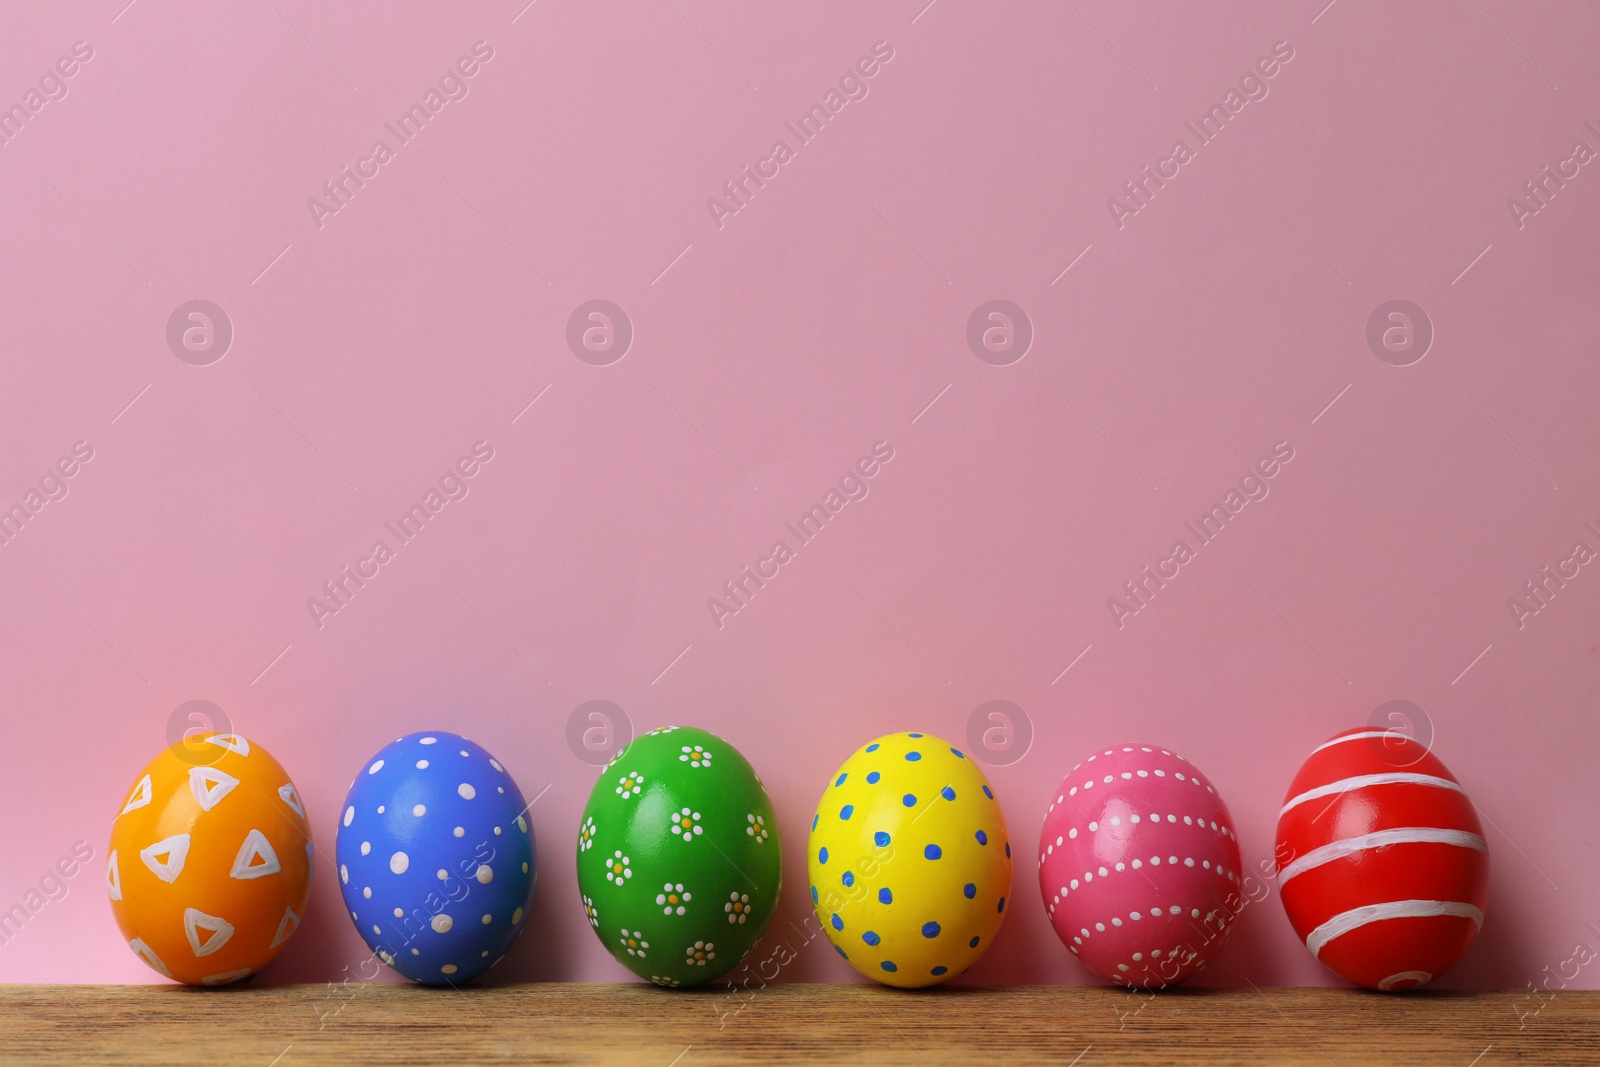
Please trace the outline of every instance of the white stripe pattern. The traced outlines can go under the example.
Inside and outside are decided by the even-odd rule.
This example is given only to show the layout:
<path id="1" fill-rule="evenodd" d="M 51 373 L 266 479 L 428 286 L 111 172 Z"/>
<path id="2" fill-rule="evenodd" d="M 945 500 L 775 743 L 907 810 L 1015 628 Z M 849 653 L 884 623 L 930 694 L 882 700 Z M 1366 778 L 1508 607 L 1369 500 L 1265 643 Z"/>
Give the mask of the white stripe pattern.
<path id="1" fill-rule="evenodd" d="M 1375 729 L 1353 733 L 1335 738 L 1324 743 L 1313 749 L 1311 755 L 1343 743 L 1363 739 L 1388 737 L 1391 731 L 1386 729 Z"/>
<path id="2" fill-rule="evenodd" d="M 1411 772 L 1391 772 L 1350 777 L 1311 789 L 1290 799 L 1280 810 L 1280 817 L 1302 803 L 1330 795 L 1342 793 L 1372 786 L 1395 784 L 1412 784 L 1450 789 L 1465 795 L 1460 785 L 1451 779 Z"/>
<path id="3" fill-rule="evenodd" d="M 1402 900 L 1363 906 L 1338 914 L 1313 930 L 1306 940 L 1306 946 L 1315 958 L 1320 958 L 1320 951 L 1329 943 L 1344 935 L 1373 922 L 1403 918 L 1455 917 L 1470 918 L 1480 929 L 1484 917 L 1479 909 L 1469 903 L 1431 900 Z"/>
<path id="4" fill-rule="evenodd" d="M 1400 983 L 1405 981 L 1414 982 L 1413 988 L 1418 987 L 1432 981 L 1433 975 L 1429 972 L 1417 970 L 1410 970 L 1391 975 L 1380 981 L 1377 988 L 1381 991 L 1391 991 Z"/>
<path id="5" fill-rule="evenodd" d="M 1280 886 L 1302 873 L 1338 859 L 1367 850 L 1408 843 L 1425 843 L 1455 845 L 1487 853 L 1486 842 L 1479 835 L 1464 831 L 1431 827 L 1408 827 L 1380 831 L 1332 842 L 1296 859 L 1279 871 L 1278 880 Z"/>

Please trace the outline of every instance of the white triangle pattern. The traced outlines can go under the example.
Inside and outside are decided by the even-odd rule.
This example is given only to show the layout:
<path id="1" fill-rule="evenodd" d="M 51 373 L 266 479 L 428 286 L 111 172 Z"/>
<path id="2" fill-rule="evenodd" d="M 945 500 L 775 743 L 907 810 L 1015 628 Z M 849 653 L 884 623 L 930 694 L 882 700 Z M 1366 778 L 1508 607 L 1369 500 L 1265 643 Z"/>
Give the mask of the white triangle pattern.
<path id="1" fill-rule="evenodd" d="M 248 756 L 250 752 L 250 746 L 248 740 L 237 734 L 217 734 L 206 738 L 206 743 L 214 744 L 243 756 Z"/>
<path id="2" fill-rule="evenodd" d="M 123 900 L 120 881 L 120 873 L 117 850 L 112 850 L 108 859 L 107 874 L 108 889 L 110 898 L 115 901 Z"/>
<path id="3" fill-rule="evenodd" d="M 184 910 L 184 927 L 186 936 L 193 952 L 196 957 L 207 956 L 217 951 L 230 940 L 234 932 L 234 926 L 221 917 L 209 915 L 191 907 Z M 202 945 L 198 932 L 202 929 L 212 932 L 212 936 Z"/>
<path id="4" fill-rule="evenodd" d="M 208 986 L 218 986 L 228 984 L 246 977 L 252 973 L 252 968 L 244 968 L 203 977 L 201 983 Z"/>
<path id="5" fill-rule="evenodd" d="M 150 775 L 146 773 L 136 786 L 120 814 L 126 814 L 138 808 L 148 805 L 152 798 L 152 788 Z"/>
<path id="6" fill-rule="evenodd" d="M 270 843 L 262 832 L 257 829 L 251 829 L 241 845 L 230 871 L 230 878 L 242 880 L 252 880 L 281 872 L 282 867 Z"/>
<path id="7" fill-rule="evenodd" d="M 159 973 L 168 978 L 172 977 L 170 971 L 161 959 L 138 937 L 129 942 L 130 948 L 151 967 Z"/>
<path id="8" fill-rule="evenodd" d="M 278 794 L 302 819 L 306 816 L 295 787 L 292 782 L 279 787 Z"/>
<path id="9" fill-rule="evenodd" d="M 239 780 L 213 767 L 194 767 L 189 771 L 191 791 L 203 811 L 209 811 L 239 784 Z"/>
<path id="10" fill-rule="evenodd" d="M 277 948 L 289 939 L 296 931 L 300 922 L 300 917 L 290 908 L 286 907 L 285 911 L 269 948 Z"/>
<path id="11" fill-rule="evenodd" d="M 191 841 L 190 835 L 186 833 L 176 835 L 151 844 L 140 851 L 140 858 L 158 879 L 169 884 L 175 881 L 184 868 Z M 156 858 L 164 855 L 167 859 L 163 860 Z"/>

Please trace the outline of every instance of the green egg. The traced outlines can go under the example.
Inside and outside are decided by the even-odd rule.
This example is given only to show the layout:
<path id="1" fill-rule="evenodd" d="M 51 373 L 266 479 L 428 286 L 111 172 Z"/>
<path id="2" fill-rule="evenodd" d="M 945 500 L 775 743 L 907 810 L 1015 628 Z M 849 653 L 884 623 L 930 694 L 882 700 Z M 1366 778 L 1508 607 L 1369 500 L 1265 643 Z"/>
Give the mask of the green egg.
<path id="1" fill-rule="evenodd" d="M 781 847 L 773 805 L 752 766 L 731 744 L 707 732 L 688 727 L 664 727 L 637 737 L 604 768 L 584 810 L 577 846 L 577 875 L 583 906 L 592 929 L 615 958 L 639 976 L 663 986 L 692 986 L 708 982 L 735 967 L 757 943 L 774 913 L 781 885 Z"/>

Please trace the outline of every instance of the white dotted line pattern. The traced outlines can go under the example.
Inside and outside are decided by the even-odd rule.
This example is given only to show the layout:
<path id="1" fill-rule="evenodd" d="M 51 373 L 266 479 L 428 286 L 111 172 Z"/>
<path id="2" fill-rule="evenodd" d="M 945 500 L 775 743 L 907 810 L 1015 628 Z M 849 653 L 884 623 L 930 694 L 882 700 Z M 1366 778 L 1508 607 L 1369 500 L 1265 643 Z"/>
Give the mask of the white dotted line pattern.
<path id="1" fill-rule="evenodd" d="M 1129 863 L 1118 862 L 1113 868 L 1100 867 L 1097 872 L 1085 872 L 1082 879 L 1072 879 L 1069 885 L 1061 886 L 1046 908 L 1053 917 L 1057 905 L 1069 895 L 1070 891 L 1092 882 L 1097 873 L 1103 878 L 1114 872 L 1120 873 L 1128 869 L 1139 870 L 1144 866 L 1146 861 L 1136 858 Z M 1204 869 L 1211 870 L 1234 885 L 1242 887 L 1242 882 L 1236 873 L 1226 869 L 1219 863 L 1214 865 L 1208 860 L 1202 860 L 1200 865 Z M 1164 860 L 1159 856 L 1152 856 L 1148 862 L 1152 866 L 1160 866 Z M 1185 866 L 1193 868 L 1196 864 L 1193 857 L 1185 857 L 1181 862 Z M 1175 854 L 1167 858 L 1168 865 L 1175 866 L 1180 862 Z"/>
<path id="2" fill-rule="evenodd" d="M 1208 821 L 1203 817 L 1193 817 L 1186 815 L 1181 818 L 1184 825 L 1210 829 L 1238 843 L 1233 830 L 1224 823 L 1220 824 L 1215 821 Z M 1058 836 L 1054 843 L 1046 846 L 1045 852 L 1040 857 L 1040 864 L 1067 840 L 1076 839 L 1078 835 L 1078 828 L 1072 827 L 1064 837 Z M 1102 825 L 1097 821 L 1091 821 L 1088 825 L 1089 832 L 1096 833 L 1100 831 Z M 1167 823 L 1176 825 L 1180 819 L 1177 814 L 1169 814 L 1164 817 Z M 1150 823 L 1160 823 L 1163 818 L 1160 814 L 1150 813 L 1147 818 Z M 1122 826 L 1121 816 L 1114 816 L 1108 821 L 1107 826 Z M 1130 815 L 1130 822 L 1136 825 L 1141 823 L 1142 819 L 1136 812 Z M 1048 810 L 1053 811 L 1055 806 L 1053 803 Z"/>
<path id="3" fill-rule="evenodd" d="M 1106 922 L 1095 922 L 1093 932 L 1087 927 L 1081 928 L 1068 947 L 1075 956 L 1080 954 L 1080 947 L 1092 938 L 1094 932 L 1107 932 Z M 1180 966 L 1187 966 L 1199 953 L 1188 946 L 1175 946 L 1164 951 L 1170 956 L 1181 956 Z M 1219 934 L 1228 928 L 1227 916 L 1213 910 L 1206 913 L 1203 921 L 1208 927 L 1214 922 Z M 1166 916 L 1182 915 L 1183 907 L 1171 904 L 1165 911 Z M 1127 916 L 1129 922 L 1139 922 L 1146 916 L 1139 911 L 1130 911 Z M 1143 962 L 1147 953 L 1141 951 L 1135 951 L 1130 958 L 1133 963 Z M 1163 949 L 1154 949 L 1148 952 L 1149 959 L 1158 960 L 1163 956 Z M 1124 925 L 1123 917 L 1117 916 L 1109 920 L 1111 926 L 1119 928 Z M 1149 917 L 1153 919 L 1163 915 L 1163 909 L 1158 906 L 1150 911 Z M 1117 963 L 1119 973 L 1126 974 L 1132 968 L 1126 963 Z M 1190 919 L 1201 919 L 1198 909 L 1191 908 L 1189 913 Z"/>

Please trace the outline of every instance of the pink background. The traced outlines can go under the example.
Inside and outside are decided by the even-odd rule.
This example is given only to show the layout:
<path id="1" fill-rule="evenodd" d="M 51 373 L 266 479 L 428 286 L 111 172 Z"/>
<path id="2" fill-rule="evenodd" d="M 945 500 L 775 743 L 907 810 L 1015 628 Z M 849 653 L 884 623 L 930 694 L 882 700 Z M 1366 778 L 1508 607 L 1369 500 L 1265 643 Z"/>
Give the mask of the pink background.
<path id="1" fill-rule="evenodd" d="M 5 721 L 0 906 L 10 907 L 79 839 L 97 859 L 0 951 L 0 981 L 158 982 L 119 941 L 101 882 L 109 821 L 181 703 L 207 698 L 294 774 L 319 836 L 319 880 L 305 927 L 261 981 L 335 980 L 368 954 L 339 907 L 331 856 L 339 802 L 364 757 L 400 733 L 427 728 L 462 731 L 497 753 L 531 798 L 544 861 L 530 928 L 494 980 L 629 978 L 585 927 L 571 862 L 578 815 L 597 772 L 567 748 L 567 717 L 588 699 L 617 701 L 637 730 L 688 722 L 724 734 L 764 775 L 780 813 L 789 877 L 775 932 L 805 916 L 804 829 L 830 770 L 875 733 L 920 728 L 958 741 L 982 701 L 1013 700 L 1032 718 L 1032 751 L 989 772 L 1018 844 L 1017 909 L 968 982 L 1090 982 L 1049 931 L 1030 854 L 1054 783 L 1091 750 L 1135 738 L 1173 747 L 1201 767 L 1232 806 L 1248 869 L 1267 860 L 1283 790 L 1311 747 L 1392 699 L 1410 700 L 1487 819 L 1494 874 L 1487 927 L 1445 986 L 1522 988 L 1600 938 L 1595 722 L 1600 571 L 1587 567 L 1520 629 L 1505 602 L 1600 522 L 1596 269 L 1600 168 L 1590 164 L 1519 230 L 1506 201 L 1600 123 L 1600 9 L 1583 3 L 1414 2 L 980 4 L 962 0 L 770 5 L 719 0 L 347 5 L 100 0 L 12 9 L 0 34 L 0 104 L 19 100 L 80 39 L 95 55 L 0 153 L 0 297 L 9 356 L 0 367 L 0 506 L 10 507 L 80 439 L 95 456 L 0 554 L 0 671 Z M 496 457 L 399 557 L 319 630 L 306 603 L 479 439 Z M 1106 604 L 1279 440 L 1295 450 L 1269 489 L 1120 629 Z M 705 604 L 881 439 L 895 456 L 828 528 L 720 630 Z M 320 229 L 305 204 L 480 39 L 494 59 Z M 1157 159 L 1278 40 L 1294 49 L 1267 89 L 1119 230 L 1106 201 Z M 706 205 L 881 40 L 894 55 L 812 143 L 719 229 Z M 1243 912 L 1232 944 L 1199 985 L 1331 983 L 1296 940 L 1275 896 Z M 567 316 L 595 297 L 623 306 L 637 334 L 621 361 L 594 367 L 567 349 Z M 1392 298 L 1420 304 L 1437 332 L 1425 359 L 1393 367 L 1367 349 L 1367 317 Z M 189 366 L 166 346 L 167 317 L 194 297 L 220 304 L 237 334 L 220 362 Z M 967 316 L 995 297 L 1023 307 L 1037 335 L 1021 361 L 993 367 L 967 348 Z M 855 979 L 819 938 L 801 947 L 784 980 Z"/>

